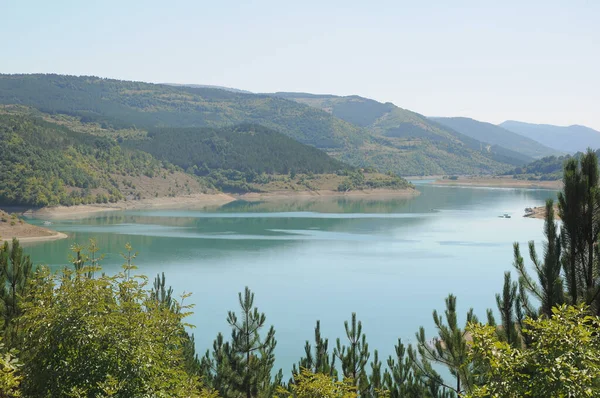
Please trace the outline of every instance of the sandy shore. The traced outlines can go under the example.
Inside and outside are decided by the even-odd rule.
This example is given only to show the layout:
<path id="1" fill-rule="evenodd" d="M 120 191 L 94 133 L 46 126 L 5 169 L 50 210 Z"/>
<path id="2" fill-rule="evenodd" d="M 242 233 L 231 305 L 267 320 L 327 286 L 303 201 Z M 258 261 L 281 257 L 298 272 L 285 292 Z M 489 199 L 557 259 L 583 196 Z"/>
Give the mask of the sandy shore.
<path id="1" fill-rule="evenodd" d="M 327 190 L 311 191 L 298 191 L 294 192 L 286 191 L 278 191 L 259 193 L 248 193 L 240 195 L 236 195 L 236 199 L 249 201 L 268 200 L 304 199 L 332 198 L 341 197 L 350 197 L 361 198 L 368 197 L 372 198 L 413 197 L 421 193 L 413 188 L 397 190 L 388 189 L 360 190 L 343 192 Z"/>
<path id="2" fill-rule="evenodd" d="M 32 225 L 22 220 L 10 215 L 4 211 L 0 211 L 0 242 L 9 241 L 16 237 L 21 243 L 30 242 L 50 241 L 67 238 L 66 234 L 62 233 L 38 226 Z"/>
<path id="3" fill-rule="evenodd" d="M 221 193 L 211 194 L 198 194 L 174 197 L 155 198 L 98 205 L 59 206 L 43 208 L 38 210 L 29 210 L 23 213 L 27 216 L 44 219 L 72 219 L 83 218 L 99 213 L 123 210 L 191 208 L 198 209 L 223 205 L 236 200 L 254 201 L 263 200 L 308 199 L 342 197 L 370 197 L 374 198 L 405 197 L 417 196 L 419 192 L 414 189 L 393 190 L 389 189 L 377 189 L 375 190 L 364 190 L 344 192 L 324 190 L 314 191 L 276 191 L 260 193 L 250 193 L 238 195 L 233 195 Z"/>
<path id="4" fill-rule="evenodd" d="M 433 183 L 437 185 L 455 186 L 476 187 L 493 187 L 516 188 L 549 189 L 561 190 L 563 186 L 562 181 L 540 181 L 520 180 L 509 177 L 460 177 L 456 180 L 444 179 L 438 179 Z"/>
<path id="5" fill-rule="evenodd" d="M 145 199 L 134 201 L 126 201 L 109 204 L 63 206 L 48 207 L 37 210 L 30 210 L 23 213 L 25 215 L 37 218 L 48 219 L 70 219 L 83 218 L 93 214 L 107 212 L 123 210 L 154 209 L 170 209 L 186 207 L 187 208 L 199 208 L 222 205 L 230 202 L 236 200 L 233 196 L 221 193 L 216 194 L 197 194 L 174 197 L 168 197 Z"/>
<path id="6" fill-rule="evenodd" d="M 524 217 L 528 218 L 545 219 L 546 214 L 546 210 L 545 206 L 541 206 L 539 207 L 535 207 L 531 208 L 532 212 L 526 212 L 524 216 Z M 555 220 L 560 220 L 560 217 L 558 213 L 558 206 L 554 205 L 554 214 Z"/>

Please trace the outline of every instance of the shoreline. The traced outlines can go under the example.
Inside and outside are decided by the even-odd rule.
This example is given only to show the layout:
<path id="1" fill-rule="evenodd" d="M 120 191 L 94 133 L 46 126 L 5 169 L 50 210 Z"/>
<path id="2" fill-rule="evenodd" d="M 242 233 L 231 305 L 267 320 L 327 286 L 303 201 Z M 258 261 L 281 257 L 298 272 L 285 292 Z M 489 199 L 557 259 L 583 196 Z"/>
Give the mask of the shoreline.
<path id="1" fill-rule="evenodd" d="M 312 191 L 278 191 L 237 194 L 216 193 L 212 194 L 197 194 L 173 197 L 152 198 L 135 201 L 126 201 L 110 204 L 101 204 L 66 206 L 45 207 L 40 209 L 24 211 L 22 214 L 28 217 L 51 220 L 86 218 L 91 215 L 107 212 L 129 210 L 194 208 L 199 209 L 223 205 L 237 200 L 250 201 L 275 200 L 311 199 L 345 197 L 358 198 L 369 197 L 378 198 L 401 197 L 416 197 L 421 193 L 414 189 L 410 188 L 400 190 L 386 189 L 362 190 L 343 192 L 326 190 Z"/>
<path id="2" fill-rule="evenodd" d="M 409 188 L 407 189 L 401 189 L 397 190 L 389 189 L 360 190 L 344 192 L 328 190 L 308 191 L 297 191 L 293 192 L 287 191 L 257 192 L 246 193 L 234 196 L 238 200 L 252 201 L 269 200 L 304 199 L 335 198 L 349 197 L 350 198 L 362 198 L 367 197 L 380 198 L 401 197 L 405 198 L 418 196 L 421 193 L 415 189 Z"/>
<path id="3" fill-rule="evenodd" d="M 563 185 L 562 181 L 558 180 L 550 181 L 540 181 L 520 180 L 511 178 L 497 177 L 460 177 L 456 180 L 442 179 L 438 179 L 433 183 L 434 185 L 472 187 L 506 188 L 546 189 L 554 190 L 558 190 L 562 189 Z"/>
<path id="4" fill-rule="evenodd" d="M 40 236 L 16 237 L 20 243 L 34 243 L 59 240 L 67 239 L 68 235 L 64 233 L 56 231 L 51 231 L 55 233 L 51 235 Z M 6 241 L 11 242 L 13 238 L 0 238 L 0 242 L 3 243 Z"/>

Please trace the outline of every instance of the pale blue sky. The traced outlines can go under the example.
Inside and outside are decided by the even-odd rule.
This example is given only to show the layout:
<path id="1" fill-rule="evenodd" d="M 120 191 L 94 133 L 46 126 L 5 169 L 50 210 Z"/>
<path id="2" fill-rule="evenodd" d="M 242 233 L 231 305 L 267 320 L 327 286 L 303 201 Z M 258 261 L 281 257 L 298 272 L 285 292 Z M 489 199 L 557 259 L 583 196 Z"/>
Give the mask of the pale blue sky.
<path id="1" fill-rule="evenodd" d="M 552 124 L 584 124 L 600 130 L 600 0 L 417 1 L 325 1 L 240 1 L 218 0 L 211 1 L 45 0 L 0 0 L 0 73 L 32 73 L 39 72 L 98 76 L 132 80 L 223 85 L 257 92 L 298 91 L 344 95 L 357 94 L 433 116 L 465 116 L 496 123 L 509 119 Z"/>

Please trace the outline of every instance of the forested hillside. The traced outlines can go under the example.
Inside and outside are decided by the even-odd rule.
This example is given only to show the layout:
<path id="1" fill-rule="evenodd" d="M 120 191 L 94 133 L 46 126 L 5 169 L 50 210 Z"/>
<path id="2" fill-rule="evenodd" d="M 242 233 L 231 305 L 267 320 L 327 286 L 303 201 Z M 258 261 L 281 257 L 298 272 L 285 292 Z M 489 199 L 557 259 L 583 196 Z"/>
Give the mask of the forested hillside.
<path id="1" fill-rule="evenodd" d="M 488 174 L 506 171 L 512 165 L 523 164 L 530 160 L 520 158 L 509 151 L 475 141 L 436 124 L 421 115 L 387 104 L 356 97 L 332 97 L 335 101 L 326 96 L 317 103 L 299 98 L 286 99 L 279 96 L 241 93 L 211 88 L 161 85 L 96 78 L 53 75 L 0 75 L 0 104 L 27 105 L 49 114 L 73 116 L 84 124 L 97 124 L 102 130 L 147 130 L 157 127 L 221 127 L 247 123 L 257 124 L 273 129 L 298 141 L 324 150 L 337 159 L 358 167 L 374 167 L 378 169 L 406 175 L 441 174 Z"/>
<path id="2" fill-rule="evenodd" d="M 564 154 L 556 150 L 548 147 L 534 140 L 492 124 L 479 121 L 464 117 L 437 117 L 431 119 L 458 132 L 477 140 L 500 146 L 534 159 L 538 159 L 547 156 L 559 156 Z"/>
<path id="3" fill-rule="evenodd" d="M 155 127 L 189 127 L 233 125 L 246 122 L 259 124 L 272 128 L 301 142 L 321 148 L 341 148 L 361 145 L 369 136 L 359 128 L 334 117 L 325 112 L 289 101 L 269 96 L 240 93 L 211 88 L 161 85 L 99 78 L 56 75 L 0 75 L 0 104 L 17 104 L 30 106 L 46 113 L 61 113 L 80 117 L 82 122 L 99 122 L 103 127 L 120 129 L 134 126 L 143 129 Z"/>
<path id="4" fill-rule="evenodd" d="M 558 156 L 551 156 L 542 158 L 521 167 L 516 168 L 507 172 L 506 175 L 513 175 L 518 178 L 522 179 L 541 180 L 557 180 L 563 177 L 563 169 L 565 162 L 572 158 L 579 160 L 583 155 L 582 151 L 572 155 Z M 600 149 L 595 151 L 596 156 L 600 156 Z"/>
<path id="5" fill-rule="evenodd" d="M 154 197 L 202 191 L 206 189 L 198 179 L 185 174 L 169 163 L 159 161 L 149 154 L 136 150 L 122 149 L 114 140 L 75 132 L 65 127 L 29 116 L 0 114 L 0 203 L 7 205 L 26 205 L 41 206 L 62 204 L 66 205 L 113 202 L 127 198 Z"/>
<path id="6" fill-rule="evenodd" d="M 258 173 L 279 174 L 287 174 L 293 171 L 300 173 L 332 173 L 349 167 L 345 164 L 332 158 L 317 148 L 302 144 L 286 136 L 268 128 L 259 125 L 244 124 L 236 126 L 221 128 L 161 128 L 151 130 L 146 139 L 129 140 L 125 143 L 128 147 L 137 148 L 149 153 L 160 159 L 164 159 L 186 170 L 191 168 L 222 169 L 231 169 L 241 171 L 253 171 Z"/>
<path id="7" fill-rule="evenodd" d="M 526 155 L 495 145 L 474 139 L 435 122 L 419 114 L 398 107 L 391 103 L 383 103 L 357 96 L 342 97 L 330 95 L 318 95 L 302 93 L 275 93 L 274 95 L 324 110 L 339 118 L 362 127 L 386 147 L 380 154 L 369 151 L 366 157 L 375 163 L 402 169 L 407 174 L 436 174 L 449 173 L 466 174 L 491 173 L 506 169 L 506 164 L 521 165 L 533 160 Z"/>

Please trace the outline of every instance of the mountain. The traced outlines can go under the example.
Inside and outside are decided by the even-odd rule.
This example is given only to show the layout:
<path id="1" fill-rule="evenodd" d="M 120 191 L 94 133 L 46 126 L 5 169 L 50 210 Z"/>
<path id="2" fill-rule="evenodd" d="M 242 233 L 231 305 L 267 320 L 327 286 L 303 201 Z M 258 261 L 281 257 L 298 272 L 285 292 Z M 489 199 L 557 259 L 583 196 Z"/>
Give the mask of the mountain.
<path id="1" fill-rule="evenodd" d="M 600 148 L 600 132 L 591 128 L 579 125 L 565 126 L 559 126 L 543 124 L 533 124 L 510 120 L 502 123 L 498 126 L 530 138 L 556 150 L 571 153 L 582 152 L 589 148 L 595 149 Z"/>
<path id="2" fill-rule="evenodd" d="M 563 176 L 564 162 L 573 157 L 578 160 L 583 154 L 582 152 L 578 152 L 573 155 L 553 156 L 545 157 L 534 161 L 524 166 L 516 168 L 505 173 L 507 175 L 512 175 L 519 179 L 542 180 L 560 180 Z M 600 149 L 595 151 L 596 156 L 600 158 Z"/>
<path id="3" fill-rule="evenodd" d="M 278 92 L 272 95 L 301 103 L 327 111 L 334 116 L 353 124 L 363 127 L 373 135 L 389 142 L 390 146 L 400 149 L 403 153 L 399 155 L 408 163 L 418 158 L 437 163 L 447 172 L 452 168 L 449 163 L 455 161 L 461 162 L 468 169 L 474 161 L 489 165 L 489 161 L 519 165 L 532 161 L 532 157 L 494 144 L 474 139 L 414 112 L 398 107 L 391 103 L 383 103 L 357 96 L 348 96 L 320 95 L 305 93 Z M 416 170 L 420 167 L 431 168 L 429 164 L 418 162 L 411 169 Z M 458 160 L 456 155 L 463 158 Z"/>
<path id="4" fill-rule="evenodd" d="M 211 88 L 161 85 L 84 76 L 40 75 L 0 75 L 0 104 L 15 104 L 31 107 L 50 115 L 65 115 L 76 118 L 79 123 L 98 127 L 104 132 L 145 132 L 158 127 L 210 127 L 217 128 L 247 123 L 263 126 L 281 133 L 301 143 L 317 147 L 337 159 L 357 167 L 371 167 L 404 175 L 451 174 L 490 174 L 502 172 L 532 159 L 503 148 L 480 142 L 427 119 L 423 116 L 394 106 L 358 97 L 339 97 L 295 94 L 291 96 L 241 93 Z"/>
<path id="5" fill-rule="evenodd" d="M 151 197 L 207 191 L 207 186 L 195 177 L 186 174 L 175 166 L 158 160 L 149 154 L 140 151 L 121 148 L 114 140 L 74 131 L 64 126 L 26 115 L 0 114 L 0 205 L 24 205 L 41 206 L 61 204 L 65 205 L 114 202 L 128 197 L 133 198 Z"/>
<path id="6" fill-rule="evenodd" d="M 436 117 L 430 119 L 472 138 L 480 141 L 500 146 L 513 151 L 517 152 L 534 159 L 555 155 L 559 156 L 563 154 L 557 150 L 547 147 L 532 139 L 493 124 L 479 121 L 464 117 Z"/>
<path id="7" fill-rule="evenodd" d="M 253 94 L 250 91 L 233 88 L 215 85 L 188 84 L 168 83 L 162 83 L 160 84 L 178 87 L 204 88 L 208 88 L 217 89 L 238 93 Z"/>
<path id="8" fill-rule="evenodd" d="M 334 117 L 327 113 L 307 106 L 300 106 L 294 102 L 265 95 L 237 93 L 211 88 L 176 87 L 139 82 L 123 81 L 86 76 L 42 75 L 0 75 L 0 104 L 15 104 L 26 105 L 50 114 L 65 114 L 78 117 L 83 123 L 98 122 L 105 128 L 121 129 L 128 128 L 148 129 L 155 127 L 218 127 L 243 123 L 259 124 L 274 129 L 303 143 L 331 150 L 357 146 L 369 139 L 368 135 L 359 128 Z"/>
<path id="9" fill-rule="evenodd" d="M 150 130 L 147 138 L 125 141 L 125 146 L 142 150 L 185 169 L 195 168 L 198 175 L 198 168 L 215 169 L 229 169 L 241 171 L 253 171 L 257 173 L 278 174 L 287 174 L 293 171 L 300 173 L 332 173 L 349 168 L 346 164 L 332 158 L 317 148 L 300 143 L 276 131 L 259 125 L 244 124 L 235 126 L 219 128 L 162 128 Z"/>

